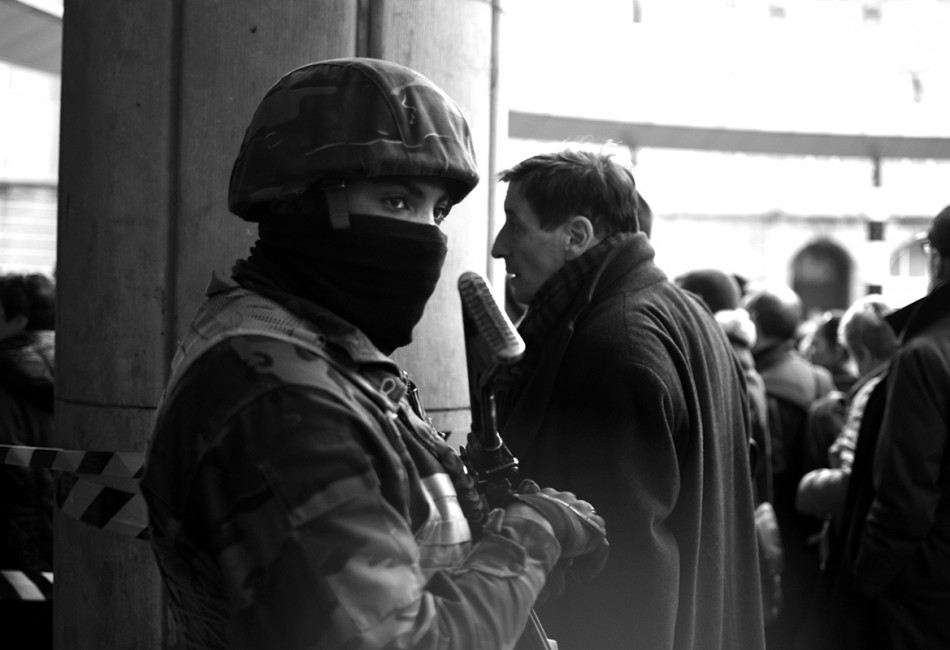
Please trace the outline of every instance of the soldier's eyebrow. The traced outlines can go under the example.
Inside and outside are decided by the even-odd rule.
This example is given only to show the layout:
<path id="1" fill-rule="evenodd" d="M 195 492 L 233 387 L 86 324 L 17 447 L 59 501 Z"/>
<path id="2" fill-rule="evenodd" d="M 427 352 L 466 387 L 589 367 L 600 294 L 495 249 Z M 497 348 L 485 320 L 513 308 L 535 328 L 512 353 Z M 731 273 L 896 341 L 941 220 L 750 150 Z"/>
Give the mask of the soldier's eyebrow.
<path id="1" fill-rule="evenodd" d="M 408 177 L 388 177 L 379 179 L 379 183 L 378 187 L 381 189 L 390 189 L 397 187 L 416 199 L 425 198 L 424 181 Z M 449 194 L 445 188 L 440 188 L 441 194 L 439 200 L 449 200 Z"/>

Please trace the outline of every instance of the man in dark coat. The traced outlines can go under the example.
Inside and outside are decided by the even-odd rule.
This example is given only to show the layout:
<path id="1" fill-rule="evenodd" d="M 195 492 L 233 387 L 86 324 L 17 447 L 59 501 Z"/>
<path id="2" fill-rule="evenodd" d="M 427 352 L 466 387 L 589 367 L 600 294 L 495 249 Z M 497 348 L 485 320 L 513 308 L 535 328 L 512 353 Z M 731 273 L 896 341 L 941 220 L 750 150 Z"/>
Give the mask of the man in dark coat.
<path id="1" fill-rule="evenodd" d="M 874 497 L 863 529 L 853 570 L 856 591 L 872 599 L 869 638 L 872 647 L 894 649 L 950 648 L 950 216 L 950 214 L 949 205 L 936 216 L 925 241 L 930 275 L 930 293 L 897 313 L 890 319 L 900 334 L 901 346 L 891 365 L 887 381 L 886 403 L 873 465 Z"/>
<path id="2" fill-rule="evenodd" d="M 720 325 L 697 297 L 676 287 L 654 263 L 654 249 L 644 233 L 638 232 L 636 189 L 631 172 L 608 156 L 577 150 L 532 157 L 500 175 L 509 184 L 505 205 L 506 221 L 495 242 L 491 254 L 505 260 L 513 298 L 529 306 L 519 329 L 528 347 L 522 360 L 505 371 L 497 384 L 497 407 L 503 437 L 521 463 L 523 476 L 545 483 L 552 481 L 589 496 L 611 527 L 611 553 L 604 571 L 594 581 L 567 584 L 562 594 L 552 594 L 538 612 L 544 625 L 561 650 L 755 649 L 764 647 L 764 639 L 748 451 L 750 428 L 743 374 Z"/>

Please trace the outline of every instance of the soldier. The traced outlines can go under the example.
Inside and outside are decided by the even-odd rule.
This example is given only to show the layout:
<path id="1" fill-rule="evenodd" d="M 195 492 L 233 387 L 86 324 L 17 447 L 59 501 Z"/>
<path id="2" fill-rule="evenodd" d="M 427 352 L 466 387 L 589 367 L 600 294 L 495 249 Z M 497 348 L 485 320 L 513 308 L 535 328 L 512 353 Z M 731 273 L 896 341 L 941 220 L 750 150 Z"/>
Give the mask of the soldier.
<path id="1" fill-rule="evenodd" d="M 401 65 L 370 59 L 339 59 L 306 65 L 287 74 L 265 95 L 247 130 L 230 178 L 229 207 L 239 217 L 259 224 L 259 239 L 228 278 L 217 275 L 173 362 L 173 372 L 157 414 L 142 490 L 149 505 L 152 541 L 182 645 L 206 648 L 512 648 L 547 577 L 560 559 L 578 559 L 595 574 L 607 554 L 602 520 L 571 494 L 528 485 L 505 506 L 487 513 L 456 453 L 429 423 L 408 377 L 388 355 L 407 343 L 439 278 L 447 242 L 438 225 L 479 181 L 468 126 L 458 106 L 427 78 Z M 485 521 L 477 540 L 468 521 Z"/>

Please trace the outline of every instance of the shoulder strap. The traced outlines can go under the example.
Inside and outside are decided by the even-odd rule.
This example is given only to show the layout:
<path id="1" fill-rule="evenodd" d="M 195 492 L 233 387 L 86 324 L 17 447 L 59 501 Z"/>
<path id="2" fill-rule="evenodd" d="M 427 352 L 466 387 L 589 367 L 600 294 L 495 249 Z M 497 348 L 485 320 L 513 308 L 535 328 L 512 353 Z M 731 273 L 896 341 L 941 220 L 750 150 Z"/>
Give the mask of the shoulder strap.
<path id="1" fill-rule="evenodd" d="M 171 392 L 174 386 L 192 364 L 212 347 L 230 338 L 247 335 L 259 335 L 304 348 L 325 362 L 346 378 L 377 406 L 383 410 L 395 413 L 399 410 L 397 400 L 391 399 L 385 390 L 379 389 L 360 373 L 354 365 L 345 363 L 327 350 L 325 346 L 325 336 L 312 323 L 294 315 L 277 303 L 259 295 L 241 289 L 230 292 L 220 297 L 219 302 L 212 299 L 199 311 L 191 330 L 181 344 L 172 365 L 172 375 L 165 389 L 162 400 Z"/>

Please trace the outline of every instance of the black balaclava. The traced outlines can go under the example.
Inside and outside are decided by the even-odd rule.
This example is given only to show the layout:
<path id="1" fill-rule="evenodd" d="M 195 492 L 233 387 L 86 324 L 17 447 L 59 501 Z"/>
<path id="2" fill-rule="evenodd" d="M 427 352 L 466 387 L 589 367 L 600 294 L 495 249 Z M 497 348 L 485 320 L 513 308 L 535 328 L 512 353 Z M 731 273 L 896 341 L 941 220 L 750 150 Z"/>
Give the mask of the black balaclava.
<path id="1" fill-rule="evenodd" d="M 413 329 L 420 319 L 439 279 L 447 250 L 447 239 L 438 226 L 409 222 L 387 217 L 349 214 L 349 227 L 340 230 L 330 228 L 324 214 L 278 214 L 261 220 L 258 239 L 245 263 L 239 263 L 235 270 L 235 279 L 239 281 L 257 269 L 282 290 L 326 308 L 358 327 L 386 355 L 411 342 Z"/>

